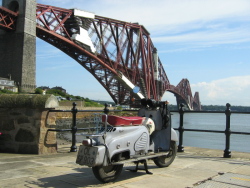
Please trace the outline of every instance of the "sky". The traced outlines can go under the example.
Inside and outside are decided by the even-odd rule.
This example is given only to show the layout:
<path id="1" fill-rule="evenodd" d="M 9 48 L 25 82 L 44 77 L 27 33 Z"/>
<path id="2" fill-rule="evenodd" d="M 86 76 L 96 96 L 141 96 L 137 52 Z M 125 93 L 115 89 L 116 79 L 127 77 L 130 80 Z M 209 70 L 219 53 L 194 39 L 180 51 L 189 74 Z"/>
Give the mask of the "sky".
<path id="1" fill-rule="evenodd" d="M 180 82 L 182 78 L 187 78 L 190 83 L 193 95 L 195 91 L 199 92 L 200 100 L 202 105 L 226 105 L 227 102 L 233 105 L 250 106 L 250 24 L 250 0 L 161 0 L 157 1 L 149 0 L 73 0 L 37 0 L 38 3 L 55 6 L 68 9 L 75 8 L 91 12 L 97 15 L 111 18 L 128 22 L 137 22 L 145 27 L 149 32 L 154 45 L 158 50 L 159 56 L 169 80 L 172 85 L 176 85 Z M 74 60 L 64 54 L 59 50 L 37 38 L 37 86 L 61 86 L 66 89 L 69 94 L 78 95 L 92 99 L 113 101 L 108 94 L 90 73 L 89 73 Z M 171 104 L 176 104 L 175 96 L 171 93 L 167 92 L 163 95 L 163 100 L 169 100 Z"/>

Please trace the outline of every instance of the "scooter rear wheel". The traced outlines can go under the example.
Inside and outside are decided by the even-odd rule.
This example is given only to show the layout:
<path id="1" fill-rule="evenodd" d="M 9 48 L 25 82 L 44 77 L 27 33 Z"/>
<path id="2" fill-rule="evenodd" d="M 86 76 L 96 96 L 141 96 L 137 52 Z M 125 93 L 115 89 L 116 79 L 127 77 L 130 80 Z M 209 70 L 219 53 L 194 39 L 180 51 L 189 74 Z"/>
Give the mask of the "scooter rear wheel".
<path id="1" fill-rule="evenodd" d="M 177 150 L 176 143 L 175 141 L 171 141 L 169 154 L 166 156 L 164 156 L 158 157 L 154 159 L 154 163 L 159 167 L 161 168 L 164 167 L 168 167 L 174 160 L 176 156 Z"/>
<path id="2" fill-rule="evenodd" d="M 104 183 L 106 183 L 114 181 L 116 179 L 117 179 L 121 172 L 123 167 L 123 165 L 111 165 L 107 166 L 100 166 L 92 167 L 92 170 L 96 178 L 100 181 Z"/>

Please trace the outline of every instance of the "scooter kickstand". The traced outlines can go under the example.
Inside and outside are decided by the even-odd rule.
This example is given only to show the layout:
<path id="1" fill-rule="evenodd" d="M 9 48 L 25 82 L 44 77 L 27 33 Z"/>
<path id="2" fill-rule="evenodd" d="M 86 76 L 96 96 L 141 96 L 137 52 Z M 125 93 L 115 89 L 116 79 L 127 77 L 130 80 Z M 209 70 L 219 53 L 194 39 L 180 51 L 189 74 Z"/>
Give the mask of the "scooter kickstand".
<path id="1" fill-rule="evenodd" d="M 137 172 L 139 170 L 145 170 L 147 174 L 154 174 L 148 170 L 147 160 L 142 160 L 144 161 L 137 162 L 136 163 L 136 168 L 133 170 L 129 170 L 132 172 Z M 144 165 L 144 169 L 142 169 L 138 168 L 138 166 L 140 162 L 142 162 Z"/>
<path id="2" fill-rule="evenodd" d="M 132 172 L 137 172 L 139 170 L 138 166 L 139 162 L 136 162 L 136 167 L 133 171 L 133 169 L 128 170 Z"/>
<path id="3" fill-rule="evenodd" d="M 144 167 L 147 174 L 154 174 L 148 170 L 147 160 L 143 160 L 145 161 L 142 163 L 144 163 Z"/>

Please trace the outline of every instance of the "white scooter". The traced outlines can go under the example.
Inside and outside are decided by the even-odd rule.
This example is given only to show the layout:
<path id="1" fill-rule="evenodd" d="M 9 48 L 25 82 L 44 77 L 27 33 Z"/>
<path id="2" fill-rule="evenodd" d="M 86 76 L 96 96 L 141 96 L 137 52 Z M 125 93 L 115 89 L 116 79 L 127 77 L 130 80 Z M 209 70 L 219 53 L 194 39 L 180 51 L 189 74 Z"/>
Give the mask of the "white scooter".
<path id="1" fill-rule="evenodd" d="M 136 169 L 133 171 L 138 171 L 138 164 L 143 162 L 146 173 L 150 174 L 147 165 L 147 160 L 153 160 L 158 167 L 168 167 L 174 160 L 177 152 L 176 143 L 178 140 L 175 130 L 171 128 L 171 115 L 165 102 L 158 102 L 148 99 L 142 99 L 141 102 L 142 107 L 138 110 L 138 116 L 134 117 L 124 117 L 109 115 L 102 115 L 102 126 L 97 134 L 85 134 L 86 138 L 83 140 L 78 152 L 76 163 L 80 165 L 85 165 L 91 167 L 94 174 L 97 179 L 103 183 L 114 181 L 120 174 L 125 163 L 132 162 L 136 164 Z"/>

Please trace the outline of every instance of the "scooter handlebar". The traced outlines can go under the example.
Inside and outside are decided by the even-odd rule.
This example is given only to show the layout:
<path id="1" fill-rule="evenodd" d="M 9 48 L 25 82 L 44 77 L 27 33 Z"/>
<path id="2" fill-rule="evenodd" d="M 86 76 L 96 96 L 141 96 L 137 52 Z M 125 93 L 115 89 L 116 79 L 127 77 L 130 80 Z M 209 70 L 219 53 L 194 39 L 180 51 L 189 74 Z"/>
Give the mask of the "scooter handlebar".
<path id="1" fill-rule="evenodd" d="M 141 99 L 141 105 L 145 107 L 149 106 L 150 108 L 154 108 L 161 107 L 167 104 L 168 104 L 168 102 L 162 101 L 156 101 L 153 99 L 147 99 L 143 98 L 145 99 Z"/>

